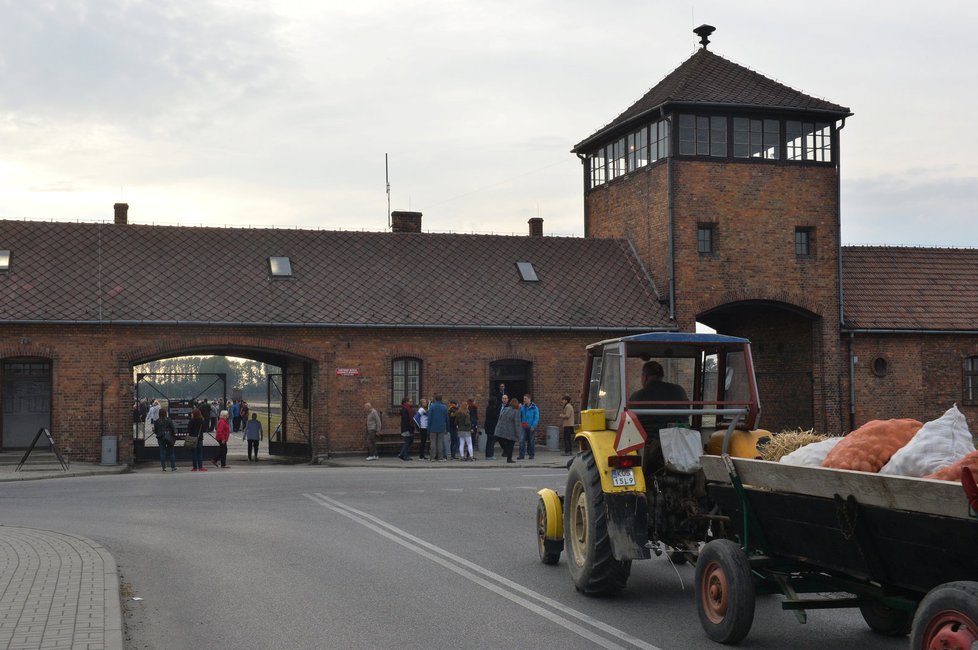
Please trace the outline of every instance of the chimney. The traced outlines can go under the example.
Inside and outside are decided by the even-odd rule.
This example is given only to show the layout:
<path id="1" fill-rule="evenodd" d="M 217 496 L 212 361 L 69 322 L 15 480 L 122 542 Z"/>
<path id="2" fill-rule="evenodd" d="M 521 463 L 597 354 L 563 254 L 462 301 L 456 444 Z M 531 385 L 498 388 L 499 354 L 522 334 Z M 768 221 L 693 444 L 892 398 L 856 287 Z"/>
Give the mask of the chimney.
<path id="1" fill-rule="evenodd" d="M 422 212 L 402 211 L 393 211 L 391 214 L 391 228 L 393 233 L 421 233 Z"/>
<path id="2" fill-rule="evenodd" d="M 126 203 L 114 203 L 114 221 L 115 225 L 127 225 L 127 216 L 129 205 Z"/>
<path id="3" fill-rule="evenodd" d="M 539 217 L 533 217 L 528 220 L 529 228 L 529 236 L 534 237 L 543 237 L 543 219 Z"/>

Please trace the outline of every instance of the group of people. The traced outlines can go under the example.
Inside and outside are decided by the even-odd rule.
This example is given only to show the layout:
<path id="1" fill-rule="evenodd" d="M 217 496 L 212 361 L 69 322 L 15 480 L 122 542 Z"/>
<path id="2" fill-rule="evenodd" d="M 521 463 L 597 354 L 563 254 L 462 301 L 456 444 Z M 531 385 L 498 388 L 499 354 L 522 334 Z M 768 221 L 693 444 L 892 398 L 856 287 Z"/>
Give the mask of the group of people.
<path id="1" fill-rule="evenodd" d="M 419 436 L 419 460 L 444 461 L 450 460 L 475 461 L 474 451 L 480 431 L 478 407 L 471 398 L 462 403 L 451 400 L 446 406 L 441 395 L 437 393 L 431 401 L 421 397 L 416 408 L 409 397 L 405 396 L 400 404 L 400 427 L 402 444 L 398 457 L 405 461 L 413 460 L 410 455 L 415 436 Z M 540 422 L 540 411 L 529 393 L 524 395 L 522 401 L 505 393 L 505 384 L 500 383 L 498 393 L 490 396 L 485 413 L 484 430 L 486 438 L 484 459 L 495 460 L 495 449 L 497 441 L 508 463 L 527 458 L 534 459 L 537 432 Z M 382 427 L 382 420 L 378 411 L 369 402 L 364 405 L 367 413 L 366 429 L 368 453 L 367 460 L 378 460 L 377 438 Z M 570 456 L 574 430 L 574 410 L 569 396 L 564 395 L 560 421 L 563 428 L 563 453 Z M 513 454 L 518 444 L 518 456 L 514 461 Z"/>
<path id="2" fill-rule="evenodd" d="M 205 433 L 213 433 L 218 445 L 210 462 L 216 467 L 227 468 L 228 441 L 232 432 L 232 416 L 229 410 L 220 410 L 213 428 L 209 427 L 211 421 L 202 414 L 206 411 L 210 413 L 207 402 L 199 403 L 192 409 L 183 446 L 190 448 L 191 452 L 192 471 L 207 471 L 203 459 L 203 437 Z M 147 420 L 159 444 L 161 468 L 165 473 L 168 460 L 172 471 L 176 471 L 175 446 L 177 435 L 176 427 L 165 408 L 161 408 L 158 400 L 154 400 L 147 412 Z M 259 444 L 263 438 L 263 429 L 257 413 L 253 412 L 242 428 L 243 436 L 248 445 L 248 462 L 257 462 Z"/>

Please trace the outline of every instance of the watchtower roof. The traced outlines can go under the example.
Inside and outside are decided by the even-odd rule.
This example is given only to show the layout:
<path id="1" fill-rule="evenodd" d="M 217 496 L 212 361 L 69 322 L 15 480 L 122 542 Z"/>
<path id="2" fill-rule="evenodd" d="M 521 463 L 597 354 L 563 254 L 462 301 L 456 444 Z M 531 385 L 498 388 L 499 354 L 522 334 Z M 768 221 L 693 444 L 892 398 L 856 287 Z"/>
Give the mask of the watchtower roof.
<path id="1" fill-rule="evenodd" d="M 650 115 L 677 105 L 745 109 L 772 110 L 813 115 L 821 114 L 828 118 L 837 119 L 852 115 L 850 108 L 808 95 L 731 61 L 710 51 L 704 46 L 652 88 L 641 98 L 608 124 L 575 146 L 573 153 L 584 152 L 610 135 L 632 123 L 647 119 Z"/>

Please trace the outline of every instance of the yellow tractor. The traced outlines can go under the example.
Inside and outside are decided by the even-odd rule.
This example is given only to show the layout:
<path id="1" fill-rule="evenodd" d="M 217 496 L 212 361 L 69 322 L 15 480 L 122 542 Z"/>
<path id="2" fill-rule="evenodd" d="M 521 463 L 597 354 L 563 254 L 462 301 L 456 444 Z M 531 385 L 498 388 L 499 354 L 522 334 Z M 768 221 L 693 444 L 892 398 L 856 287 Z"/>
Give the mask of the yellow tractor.
<path id="1" fill-rule="evenodd" d="M 676 562 L 695 561 L 704 542 L 731 537 L 730 522 L 710 500 L 698 459 L 712 440 L 729 456 L 756 457 L 758 442 L 766 432 L 756 431 L 760 410 L 749 342 L 742 338 L 711 334 L 649 333 L 598 342 L 588 346 L 580 425 L 575 438 L 578 451 L 570 463 L 564 497 L 549 489 L 540 490 L 536 519 L 539 556 L 545 564 L 558 564 L 561 553 L 567 551 L 567 565 L 577 590 L 592 595 L 614 594 L 626 586 L 632 561 L 666 553 Z"/>

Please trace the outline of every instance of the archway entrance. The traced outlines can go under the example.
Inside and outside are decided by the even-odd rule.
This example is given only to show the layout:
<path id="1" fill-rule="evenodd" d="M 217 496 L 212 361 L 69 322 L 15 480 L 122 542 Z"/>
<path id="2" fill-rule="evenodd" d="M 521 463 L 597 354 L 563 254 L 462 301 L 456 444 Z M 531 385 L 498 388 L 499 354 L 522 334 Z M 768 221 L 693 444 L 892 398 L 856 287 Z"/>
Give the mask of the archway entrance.
<path id="1" fill-rule="evenodd" d="M 251 413 L 258 413 L 265 437 L 260 454 L 306 459 L 312 456 L 312 389 L 313 361 L 266 350 L 225 346 L 214 346 L 201 349 L 182 349 L 150 359 L 140 359 L 132 364 L 133 369 L 141 368 L 143 386 L 153 373 L 144 364 L 161 361 L 179 361 L 178 367 L 184 371 L 168 383 L 172 388 L 154 387 L 157 392 L 166 392 L 166 399 L 189 411 L 203 397 L 209 402 L 220 402 L 227 408 L 228 400 L 247 401 Z M 152 433 L 146 434 L 143 427 L 134 427 L 134 450 L 136 459 L 149 460 L 158 458 L 158 447 Z M 178 426 L 177 458 L 190 453 L 181 446 Z M 211 435 L 204 436 L 205 445 L 216 445 Z M 241 436 L 232 435 L 232 442 L 236 442 Z M 229 369 L 226 361 L 236 360 Z M 234 366 L 244 367 L 239 373 Z"/>
<path id="2" fill-rule="evenodd" d="M 700 315 L 697 320 L 723 334 L 748 338 L 751 342 L 761 404 L 761 427 L 775 432 L 800 428 L 807 430 L 815 426 L 815 378 L 819 373 L 820 361 L 817 351 L 820 339 L 820 317 L 802 309 L 776 302 L 752 301 L 725 305 Z"/>

